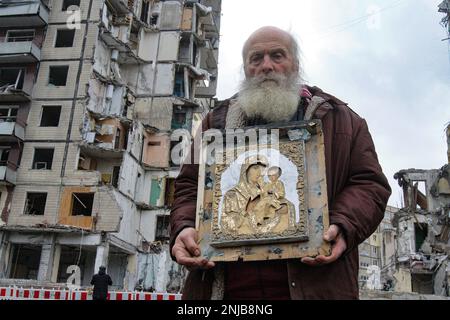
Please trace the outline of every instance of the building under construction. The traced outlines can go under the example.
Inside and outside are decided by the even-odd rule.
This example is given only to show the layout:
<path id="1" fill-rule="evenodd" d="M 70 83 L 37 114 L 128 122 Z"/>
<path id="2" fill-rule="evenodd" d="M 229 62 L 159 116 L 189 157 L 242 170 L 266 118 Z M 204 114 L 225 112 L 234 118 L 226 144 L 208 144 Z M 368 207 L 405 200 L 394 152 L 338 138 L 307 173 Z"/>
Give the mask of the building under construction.
<path id="1" fill-rule="evenodd" d="M 152 0 L 58 0 L 14 1 L 0 1 L 0 240 L 0 285 L 43 286 L 65 286 L 70 277 L 79 278 L 79 285 L 87 286 L 100 265 L 105 265 L 113 280 L 113 289 L 179 292 L 184 276 L 184 269 L 172 262 L 168 250 L 168 216 L 173 198 L 174 179 L 179 171 L 179 164 L 170 157 L 171 151 L 180 142 L 172 136 L 174 130 L 182 129 L 192 134 L 208 111 L 214 106 L 217 80 L 221 0 L 184 0 L 174 1 Z"/>

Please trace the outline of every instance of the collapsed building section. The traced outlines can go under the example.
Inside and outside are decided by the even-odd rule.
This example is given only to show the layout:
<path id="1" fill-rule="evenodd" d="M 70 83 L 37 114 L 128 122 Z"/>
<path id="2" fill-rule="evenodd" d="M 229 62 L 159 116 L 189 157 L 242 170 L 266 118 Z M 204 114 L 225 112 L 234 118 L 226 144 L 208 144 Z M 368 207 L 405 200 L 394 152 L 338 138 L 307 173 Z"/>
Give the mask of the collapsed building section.
<path id="1" fill-rule="evenodd" d="M 174 180 L 179 171 L 179 162 L 170 155 L 181 140 L 171 134 L 180 129 L 192 135 L 208 111 L 214 106 L 217 81 L 221 0 L 177 1 L 139 0 L 71 1 L 49 0 L 4 4 L 0 8 L 0 202 L 2 210 L 0 228 L 0 282 L 5 285 L 86 286 L 100 265 L 106 265 L 116 289 L 179 292 L 186 271 L 171 260 L 168 248 L 168 217 L 173 200 Z M 17 16 L 23 16 L 25 12 L 30 13 L 17 24 Z"/>
<path id="2" fill-rule="evenodd" d="M 450 261 L 449 257 L 450 253 L 450 156 L 449 163 L 439 169 L 429 170 L 408 169 L 399 171 L 394 176 L 403 190 L 404 207 L 397 212 L 392 221 L 397 230 L 396 272 L 399 276 L 395 280 L 400 282 L 403 291 L 446 296 L 450 296 Z M 446 131 L 450 148 L 450 124 Z"/>

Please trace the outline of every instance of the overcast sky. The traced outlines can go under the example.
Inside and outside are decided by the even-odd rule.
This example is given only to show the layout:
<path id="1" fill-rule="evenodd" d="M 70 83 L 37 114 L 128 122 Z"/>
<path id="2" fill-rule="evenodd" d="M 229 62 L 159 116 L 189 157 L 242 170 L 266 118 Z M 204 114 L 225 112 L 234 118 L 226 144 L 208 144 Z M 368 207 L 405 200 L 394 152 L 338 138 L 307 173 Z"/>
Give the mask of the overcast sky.
<path id="1" fill-rule="evenodd" d="M 438 169 L 447 163 L 447 148 L 445 128 L 450 119 L 450 54 L 448 41 L 442 41 L 446 36 L 445 30 L 439 23 L 443 16 L 436 8 L 442 0 L 249 0 L 242 1 L 223 0 L 219 64 L 218 99 L 225 99 L 234 94 L 243 77 L 241 55 L 241 48 L 247 37 L 256 29 L 265 25 L 273 25 L 292 32 L 300 42 L 306 79 L 308 84 L 317 86 L 348 103 L 351 108 L 367 121 L 374 141 L 380 162 L 393 190 L 389 205 L 401 206 L 401 190 L 393 176 L 395 172 L 406 168 Z"/>

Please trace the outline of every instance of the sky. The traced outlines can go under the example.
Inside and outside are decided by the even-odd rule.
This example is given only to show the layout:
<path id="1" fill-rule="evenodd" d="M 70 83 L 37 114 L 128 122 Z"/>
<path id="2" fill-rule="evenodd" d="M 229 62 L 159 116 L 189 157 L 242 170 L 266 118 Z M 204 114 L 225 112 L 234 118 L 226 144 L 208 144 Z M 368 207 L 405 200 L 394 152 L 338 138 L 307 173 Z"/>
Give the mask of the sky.
<path id="1" fill-rule="evenodd" d="M 218 99 L 226 99 L 233 95 L 243 77 L 241 51 L 243 44 L 250 34 L 258 28 L 269 24 L 291 32 L 299 42 L 302 53 L 304 77 L 307 84 L 316 86 L 348 103 L 351 108 L 367 121 L 376 149 L 380 163 L 393 191 L 388 204 L 398 207 L 402 206 L 402 191 L 393 175 L 400 170 L 409 168 L 424 169 L 438 169 L 447 163 L 447 144 L 445 131 L 446 125 L 450 120 L 450 45 L 444 28 L 439 24 L 444 15 L 437 11 L 441 0 L 242 0 L 222 0 L 221 38 L 219 56 Z"/>

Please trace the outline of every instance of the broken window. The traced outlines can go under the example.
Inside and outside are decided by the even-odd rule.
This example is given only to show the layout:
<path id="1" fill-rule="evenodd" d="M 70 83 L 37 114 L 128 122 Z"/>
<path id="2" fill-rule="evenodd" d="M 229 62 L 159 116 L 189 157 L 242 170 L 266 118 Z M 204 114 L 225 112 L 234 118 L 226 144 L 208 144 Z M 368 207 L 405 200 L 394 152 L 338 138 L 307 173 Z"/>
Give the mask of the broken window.
<path id="1" fill-rule="evenodd" d="M 1 147 L 0 150 L 0 166 L 6 166 L 7 164 L 8 159 L 10 151 L 10 147 Z"/>
<path id="2" fill-rule="evenodd" d="M 187 123 L 187 116 L 186 112 L 177 110 L 174 109 L 173 116 L 172 115 L 171 129 L 173 130 L 185 128 Z"/>
<path id="3" fill-rule="evenodd" d="M 54 153 L 54 149 L 46 148 L 36 148 L 35 150 L 33 162 L 32 169 L 49 170 L 51 170 L 52 166 L 53 157 Z"/>
<path id="4" fill-rule="evenodd" d="M 159 179 L 155 178 L 151 180 L 151 184 L 150 201 L 150 205 L 153 206 L 157 206 L 160 197 L 161 191 L 161 187 Z"/>
<path id="5" fill-rule="evenodd" d="M 115 136 L 115 140 L 114 147 L 116 149 L 121 149 L 120 143 L 120 139 L 121 131 L 118 127 L 116 130 Z"/>
<path id="6" fill-rule="evenodd" d="M 183 69 L 176 71 L 175 78 L 174 91 L 174 95 L 178 97 L 185 97 L 185 93 L 184 76 L 184 69 Z"/>
<path id="7" fill-rule="evenodd" d="M 27 195 L 25 205 L 25 210 L 24 214 L 27 215 L 44 215 L 45 211 L 46 201 L 47 197 L 47 193 L 27 192 Z"/>
<path id="8" fill-rule="evenodd" d="M 0 107 L 0 123 L 3 122 L 15 122 L 17 117 L 18 109 L 19 108 L 15 106 L 13 107 L 2 107 L 4 106 Z"/>
<path id="9" fill-rule="evenodd" d="M 157 220 L 155 237 L 155 241 L 161 241 L 169 239 L 169 216 L 167 215 L 163 215 L 161 216 L 157 216 Z"/>
<path id="10" fill-rule="evenodd" d="M 151 16 L 150 21 L 150 25 L 155 26 L 157 26 L 159 18 L 159 13 L 152 13 Z"/>
<path id="11" fill-rule="evenodd" d="M 425 240 L 428 234 L 428 225 L 424 223 L 414 223 L 415 237 L 415 239 L 416 251 L 420 251 L 421 247 Z"/>
<path id="12" fill-rule="evenodd" d="M 190 37 L 182 37 L 180 41 L 179 56 L 179 61 L 183 63 L 192 63 L 191 55 L 190 51 L 191 47 L 191 41 Z"/>
<path id="13" fill-rule="evenodd" d="M 78 168 L 78 170 L 96 170 L 97 166 L 97 162 L 96 159 L 93 158 L 81 153 L 79 157 Z"/>
<path id="14" fill-rule="evenodd" d="M 11 263 L 9 267 L 9 278 L 16 279 L 20 279 L 37 280 L 42 248 L 41 246 L 32 245 L 24 244 L 12 244 L 12 256 Z"/>
<path id="15" fill-rule="evenodd" d="M 32 30 L 9 30 L 7 33 L 7 42 L 29 42 L 33 40 L 35 35 L 35 33 L 34 29 L 30 29 Z"/>
<path id="16" fill-rule="evenodd" d="M 149 14 L 150 2 L 147 0 L 143 0 L 141 14 L 140 20 L 143 22 L 148 24 L 148 18 Z"/>
<path id="17" fill-rule="evenodd" d="M 112 185 L 117 188 L 118 186 L 119 177 L 120 171 L 120 166 L 114 166 L 113 168 L 112 181 Z"/>
<path id="18" fill-rule="evenodd" d="M 61 110 L 61 106 L 43 106 L 42 109 L 42 113 L 40 125 L 42 127 L 58 127 L 59 123 L 60 116 Z"/>
<path id="19" fill-rule="evenodd" d="M 125 132 L 123 144 L 122 149 L 126 149 L 125 150 L 127 149 L 128 141 L 128 136 L 129 132 L 128 129 L 125 128 Z"/>
<path id="20" fill-rule="evenodd" d="M 72 196 L 72 206 L 71 215 L 74 216 L 90 216 L 92 215 L 92 211 L 95 193 L 73 193 Z"/>
<path id="21" fill-rule="evenodd" d="M 0 92 L 3 86 L 4 87 L 11 87 L 14 89 L 22 89 L 23 87 L 24 82 L 25 70 L 24 68 L 1 68 L 0 71 Z"/>
<path id="22" fill-rule="evenodd" d="M 55 45 L 56 48 L 63 47 L 72 47 L 73 45 L 74 37 L 75 33 L 75 29 L 58 29 L 57 31 Z"/>
<path id="23" fill-rule="evenodd" d="M 67 82 L 67 78 L 68 74 L 69 66 L 50 66 L 49 69 L 49 84 L 56 86 L 65 86 Z"/>
<path id="24" fill-rule="evenodd" d="M 433 276 L 432 274 L 416 274 L 412 273 L 411 276 L 412 287 L 412 291 L 421 294 L 433 294 L 434 292 L 434 288 L 433 290 L 434 285 Z"/>
<path id="25" fill-rule="evenodd" d="M 175 183 L 175 179 L 173 178 L 167 178 L 166 181 L 165 203 L 165 206 L 170 207 L 172 206 L 174 201 Z"/>
<path id="26" fill-rule="evenodd" d="M 67 11 L 71 6 L 75 6 L 79 7 L 80 5 L 80 0 L 63 0 L 62 9 L 62 11 Z"/>

